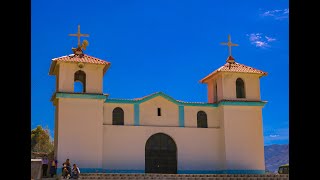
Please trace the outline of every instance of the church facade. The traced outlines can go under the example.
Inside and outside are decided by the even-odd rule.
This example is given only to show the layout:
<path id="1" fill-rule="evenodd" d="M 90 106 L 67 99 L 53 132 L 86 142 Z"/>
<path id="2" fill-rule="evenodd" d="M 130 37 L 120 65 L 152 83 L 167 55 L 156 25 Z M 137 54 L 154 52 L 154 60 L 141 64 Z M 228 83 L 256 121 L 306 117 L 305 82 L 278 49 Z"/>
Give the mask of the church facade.
<path id="1" fill-rule="evenodd" d="M 112 63 L 81 53 L 76 53 L 52 59 L 49 75 L 56 75 L 56 90 L 51 99 L 55 107 L 55 130 L 54 137 L 55 157 L 60 165 L 68 158 L 79 166 L 81 172 L 130 173 L 260 173 L 265 173 L 262 109 L 267 102 L 260 99 L 260 78 L 267 75 L 267 73 L 236 62 L 231 55 L 227 58 L 227 62 L 219 68 L 199 81 L 207 86 L 208 102 L 190 102 L 177 100 L 162 92 L 158 92 L 135 99 L 123 99 L 109 98 L 107 94 L 103 94 L 103 78 Z M 79 81 L 83 86 L 82 92 L 74 92 L 74 83 Z M 57 172 L 61 173 L 60 166 Z"/>

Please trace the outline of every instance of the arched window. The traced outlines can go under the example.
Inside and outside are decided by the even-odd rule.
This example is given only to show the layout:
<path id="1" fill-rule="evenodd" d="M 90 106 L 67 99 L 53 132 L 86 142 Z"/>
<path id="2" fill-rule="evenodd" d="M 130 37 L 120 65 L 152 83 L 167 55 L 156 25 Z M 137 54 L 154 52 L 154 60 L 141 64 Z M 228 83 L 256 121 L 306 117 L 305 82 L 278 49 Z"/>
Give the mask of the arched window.
<path id="1" fill-rule="evenodd" d="M 124 111 L 121 109 L 123 108 L 117 107 L 113 110 L 112 119 L 112 124 L 115 125 L 124 125 Z"/>
<path id="2" fill-rule="evenodd" d="M 82 93 L 86 92 L 86 75 L 84 71 L 78 70 L 80 71 L 75 72 L 74 77 L 74 92 L 84 92 Z"/>
<path id="3" fill-rule="evenodd" d="M 217 83 L 215 83 L 214 96 L 214 102 L 217 102 L 218 100 L 217 86 Z"/>
<path id="4" fill-rule="evenodd" d="M 203 111 L 199 111 L 197 114 L 197 127 L 200 128 L 206 128 L 208 127 L 207 122 L 207 114 Z"/>
<path id="5" fill-rule="evenodd" d="M 240 78 L 239 77 L 236 81 L 236 97 L 239 98 L 245 98 L 245 92 L 244 81 Z"/>

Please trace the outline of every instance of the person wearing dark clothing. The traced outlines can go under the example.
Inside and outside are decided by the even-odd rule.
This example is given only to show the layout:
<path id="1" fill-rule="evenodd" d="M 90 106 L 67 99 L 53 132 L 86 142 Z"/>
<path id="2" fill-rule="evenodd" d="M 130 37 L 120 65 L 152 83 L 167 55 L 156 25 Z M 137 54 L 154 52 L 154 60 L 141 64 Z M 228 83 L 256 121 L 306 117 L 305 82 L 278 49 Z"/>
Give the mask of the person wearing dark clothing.
<path id="1" fill-rule="evenodd" d="M 44 156 L 42 159 L 42 168 L 43 172 L 42 173 L 42 177 L 46 177 L 47 176 L 48 166 L 48 160 L 47 156 Z"/>
<path id="2" fill-rule="evenodd" d="M 51 177 L 54 177 L 55 173 L 56 175 L 57 164 L 57 160 L 52 160 L 51 163 L 50 169 L 50 173 Z"/>
<path id="3" fill-rule="evenodd" d="M 70 172 L 69 172 L 65 163 L 63 163 L 62 175 L 63 179 L 68 178 L 68 174 L 70 174 Z"/>
<path id="4" fill-rule="evenodd" d="M 71 179 L 79 179 L 80 171 L 76 164 L 73 164 L 72 172 L 71 175 Z"/>
<path id="5" fill-rule="evenodd" d="M 62 173 L 65 167 L 66 167 L 67 171 L 67 175 L 71 176 L 71 164 L 69 159 L 66 159 L 66 162 L 63 163 L 62 171 Z"/>

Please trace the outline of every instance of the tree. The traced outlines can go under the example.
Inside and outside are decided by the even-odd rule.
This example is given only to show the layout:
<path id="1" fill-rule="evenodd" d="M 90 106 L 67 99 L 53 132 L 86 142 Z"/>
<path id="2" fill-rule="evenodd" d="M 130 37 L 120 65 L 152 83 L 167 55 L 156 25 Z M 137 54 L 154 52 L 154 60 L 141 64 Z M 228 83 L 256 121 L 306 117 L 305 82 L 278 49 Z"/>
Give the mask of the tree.
<path id="1" fill-rule="evenodd" d="M 50 139 L 49 128 L 43 129 L 40 125 L 31 131 L 31 152 L 42 152 L 49 153 L 53 151 L 53 143 Z"/>

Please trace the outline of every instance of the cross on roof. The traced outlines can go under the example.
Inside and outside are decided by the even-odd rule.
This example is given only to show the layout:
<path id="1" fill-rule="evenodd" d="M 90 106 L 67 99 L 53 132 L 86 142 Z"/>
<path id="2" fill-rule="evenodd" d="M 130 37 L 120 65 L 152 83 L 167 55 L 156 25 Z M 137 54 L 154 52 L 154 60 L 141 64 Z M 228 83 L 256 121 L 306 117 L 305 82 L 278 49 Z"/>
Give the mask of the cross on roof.
<path id="1" fill-rule="evenodd" d="M 227 43 L 225 42 L 220 43 L 223 45 L 227 45 L 229 48 L 229 56 L 231 56 L 231 46 L 238 46 L 238 44 L 233 44 L 231 41 L 231 37 L 232 36 L 228 35 L 228 42 Z"/>
<path id="2" fill-rule="evenodd" d="M 81 35 L 83 37 L 89 37 L 89 34 L 81 34 L 80 31 L 80 25 L 78 25 L 78 30 L 77 34 L 69 34 L 69 36 L 77 36 L 78 38 L 78 47 L 80 47 L 80 39 Z"/>

